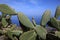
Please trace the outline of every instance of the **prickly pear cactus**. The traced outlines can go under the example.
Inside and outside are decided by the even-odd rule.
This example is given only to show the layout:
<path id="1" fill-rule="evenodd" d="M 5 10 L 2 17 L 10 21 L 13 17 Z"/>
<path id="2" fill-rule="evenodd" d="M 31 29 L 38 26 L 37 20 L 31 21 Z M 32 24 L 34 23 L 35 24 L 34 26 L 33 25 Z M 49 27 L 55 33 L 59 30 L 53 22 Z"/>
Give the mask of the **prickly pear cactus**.
<path id="1" fill-rule="evenodd" d="M 60 28 L 60 20 L 57 20 L 57 21 L 59 25 Z"/>
<path id="2" fill-rule="evenodd" d="M 56 9 L 55 16 L 55 18 L 58 18 L 60 15 L 60 7 L 59 5 Z"/>
<path id="3" fill-rule="evenodd" d="M 41 20 L 41 24 L 42 26 L 46 26 L 47 23 L 50 19 L 50 14 L 51 14 L 50 10 L 46 10 L 43 15 Z"/>
<path id="4" fill-rule="evenodd" d="M 47 30 L 46 29 L 39 25 L 38 24 L 35 28 L 36 31 L 40 38 L 41 37 L 42 39 L 46 39 Z"/>
<path id="5" fill-rule="evenodd" d="M 25 26 L 29 28 L 34 28 L 34 26 L 30 20 L 29 20 L 27 16 L 26 16 L 22 13 L 18 13 L 18 17 L 20 22 Z"/>
<path id="6" fill-rule="evenodd" d="M 56 36 L 60 38 L 60 20 L 57 20 L 58 17 L 60 16 L 60 6 L 57 7 L 57 9 L 56 9 L 55 17 L 54 18 L 50 18 L 50 14 L 51 13 L 50 10 L 47 10 L 44 12 L 43 16 L 42 15 L 41 24 L 39 25 L 37 25 L 35 21 L 34 18 L 32 18 L 32 22 L 28 19 L 28 17 L 23 14 L 23 13 L 18 13 L 16 14 L 16 12 L 11 8 L 8 5 L 5 4 L 0 4 L 0 10 L 2 12 L 2 16 L 0 16 L 0 24 L 4 26 L 1 26 L 2 28 L 0 28 L 0 34 L 7 36 L 9 39 L 11 39 L 11 40 L 46 40 L 47 38 L 46 38 L 48 33 L 51 33 L 51 31 L 48 32 L 44 27 L 46 27 L 46 24 L 50 27 L 52 25 L 54 28 L 56 28 L 58 31 L 54 31 L 53 35 Z M 20 24 L 22 25 L 21 27 L 18 27 L 21 28 L 22 30 L 19 29 L 19 30 L 17 28 L 15 24 L 11 24 L 11 20 L 10 19 L 11 18 L 11 15 L 18 15 L 18 19 L 19 19 Z M 48 23 L 47 22 L 50 22 L 51 25 L 48 25 Z M 6 16 L 6 15 L 10 15 L 10 16 Z M 24 30 L 27 30 L 27 31 L 24 31 Z M 23 29 L 23 27 L 25 28 Z M 40 26 L 40 25 L 42 25 Z M 54 34 L 54 33 L 56 33 Z M 0 35 L 0 36 L 2 36 Z M 48 39 L 48 40 L 50 40 Z M 22 30 L 23 30 L 23 31 Z M 52 31 L 53 32 L 53 31 Z"/>
<path id="7" fill-rule="evenodd" d="M 6 18 L 2 18 L 2 24 L 5 28 L 7 24 L 8 24 L 6 20 L 4 19 Z"/>
<path id="8" fill-rule="evenodd" d="M 14 40 L 13 34 L 14 36 L 18 36 L 19 37 L 22 33 L 22 31 L 18 30 L 12 30 L 14 31 L 8 30 L 7 31 L 5 34 L 12 40 Z"/>
<path id="9" fill-rule="evenodd" d="M 18 36 L 20 36 L 21 33 L 22 35 L 23 31 L 18 30 L 14 30 L 12 31 L 11 31 L 13 35 Z"/>
<path id="10" fill-rule="evenodd" d="M 11 40 L 14 40 L 13 37 L 12 33 L 9 29 L 6 34 Z"/>
<path id="11" fill-rule="evenodd" d="M 20 36 L 20 40 L 36 40 L 36 32 L 35 34 L 34 30 L 29 31 L 24 33 Z"/>
<path id="12" fill-rule="evenodd" d="M 30 38 L 28 39 L 31 40 L 36 40 L 36 38 L 37 34 L 35 32 L 34 35 Z"/>
<path id="13" fill-rule="evenodd" d="M 51 20 L 50 20 L 52 25 L 54 25 L 52 26 L 58 30 L 60 30 L 60 25 L 59 27 L 60 24 L 56 18 L 51 18 Z"/>
<path id="14" fill-rule="evenodd" d="M 0 11 L 4 14 L 10 14 L 8 15 L 12 14 L 15 14 L 16 13 L 12 8 L 5 4 L 0 4 Z"/>

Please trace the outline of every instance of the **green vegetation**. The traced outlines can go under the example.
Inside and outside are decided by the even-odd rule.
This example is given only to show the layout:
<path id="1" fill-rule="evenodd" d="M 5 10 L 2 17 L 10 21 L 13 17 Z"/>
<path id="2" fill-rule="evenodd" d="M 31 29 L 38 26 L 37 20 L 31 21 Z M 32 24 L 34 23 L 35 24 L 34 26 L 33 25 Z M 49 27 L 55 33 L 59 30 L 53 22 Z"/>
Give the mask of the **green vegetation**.
<path id="1" fill-rule="evenodd" d="M 17 12 L 17 13 L 15 12 L 16 11 L 11 8 L 7 5 L 6 4 L 0 4 L 0 10 L 2 12 L 2 16 L 0 15 L 0 33 L 1 35 L 0 35 L 0 38 L 1 36 L 5 36 L 3 37 L 4 39 L 3 40 L 46 40 L 47 39 L 47 34 L 49 34 L 57 37 L 60 38 L 60 20 L 57 20 L 57 19 L 60 16 L 60 6 L 59 7 L 57 7 L 57 9 L 56 9 L 55 17 L 52 18 L 50 17 L 51 11 L 50 10 L 46 10 L 43 15 L 41 21 L 40 25 L 37 25 L 34 19 L 34 18 L 32 18 L 32 22 L 28 18 L 26 15 L 24 15 L 23 13 L 19 13 Z M 18 27 L 16 25 L 11 23 L 10 17 L 11 18 L 11 15 L 18 15 L 18 17 L 21 27 Z M 56 31 L 53 30 L 51 31 L 51 30 L 48 30 L 46 29 L 46 24 L 48 25 L 48 27 L 56 28 Z M 9 16 L 6 16 L 9 15 Z M 6 38 L 6 37 L 8 37 Z M 52 33 L 51 33 L 52 32 Z M 50 36 L 51 37 L 51 36 Z M 49 40 L 49 39 L 48 40 Z"/>

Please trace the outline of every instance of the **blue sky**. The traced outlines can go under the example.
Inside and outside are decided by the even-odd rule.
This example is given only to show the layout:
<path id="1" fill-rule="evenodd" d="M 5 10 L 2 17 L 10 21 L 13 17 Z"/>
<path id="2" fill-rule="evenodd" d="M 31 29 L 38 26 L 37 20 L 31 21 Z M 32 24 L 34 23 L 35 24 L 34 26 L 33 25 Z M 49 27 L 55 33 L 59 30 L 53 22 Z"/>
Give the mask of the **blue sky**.
<path id="1" fill-rule="evenodd" d="M 0 4 L 6 4 L 10 6 L 18 12 L 22 12 L 26 15 L 31 19 L 33 16 L 37 22 L 38 19 L 38 22 L 36 23 L 40 22 L 40 20 L 42 16 L 44 11 L 48 9 L 51 10 L 51 16 L 53 17 L 55 13 L 56 7 L 60 5 L 60 0 L 0 0 Z"/>

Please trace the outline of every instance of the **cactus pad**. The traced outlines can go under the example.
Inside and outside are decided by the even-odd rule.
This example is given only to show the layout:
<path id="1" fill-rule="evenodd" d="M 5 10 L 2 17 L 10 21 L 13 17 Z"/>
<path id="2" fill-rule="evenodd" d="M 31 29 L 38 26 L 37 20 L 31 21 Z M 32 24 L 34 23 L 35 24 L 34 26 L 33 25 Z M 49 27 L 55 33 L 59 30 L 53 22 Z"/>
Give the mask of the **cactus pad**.
<path id="1" fill-rule="evenodd" d="M 34 30 L 32 30 L 24 33 L 20 36 L 20 40 L 35 40 L 36 36 L 36 32 L 35 34 Z"/>
<path id="2" fill-rule="evenodd" d="M 50 14 L 51 14 L 50 10 L 46 10 L 43 15 L 42 17 L 41 24 L 43 26 L 45 26 L 50 19 Z"/>
<path id="3" fill-rule="evenodd" d="M 58 18 L 60 15 L 60 6 L 58 6 L 55 13 L 55 18 Z"/>
<path id="4" fill-rule="evenodd" d="M 21 13 L 18 13 L 18 16 L 21 23 L 25 26 L 31 28 L 35 27 L 34 26 L 30 20 L 29 21 L 28 17 Z"/>
<path id="5" fill-rule="evenodd" d="M 39 25 L 37 25 L 35 29 L 37 33 L 39 36 L 40 37 L 43 39 L 46 39 L 47 30 Z"/>

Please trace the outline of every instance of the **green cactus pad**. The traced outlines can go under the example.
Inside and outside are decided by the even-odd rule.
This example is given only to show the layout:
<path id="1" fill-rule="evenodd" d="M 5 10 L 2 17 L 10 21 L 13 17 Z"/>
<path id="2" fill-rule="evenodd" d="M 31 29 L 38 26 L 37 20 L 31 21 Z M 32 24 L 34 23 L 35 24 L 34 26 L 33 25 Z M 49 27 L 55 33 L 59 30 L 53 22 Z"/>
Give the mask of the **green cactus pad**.
<path id="1" fill-rule="evenodd" d="M 4 15 L 4 13 L 7 14 L 15 14 L 16 13 L 12 8 L 5 4 L 0 4 L 0 10 Z"/>
<path id="2" fill-rule="evenodd" d="M 18 36 L 22 33 L 23 33 L 23 31 L 17 30 L 13 30 L 12 33 L 13 35 Z"/>
<path id="3" fill-rule="evenodd" d="M 46 39 L 47 30 L 46 29 L 39 25 L 38 24 L 35 28 L 36 31 L 40 38 L 41 37 L 42 39 Z"/>
<path id="4" fill-rule="evenodd" d="M 15 40 L 13 38 L 13 35 L 11 31 L 9 30 L 8 29 L 6 34 L 11 40 Z"/>
<path id="5" fill-rule="evenodd" d="M 18 17 L 21 23 L 26 27 L 33 28 L 34 26 L 30 20 L 29 20 L 27 16 L 26 16 L 22 13 L 18 13 Z"/>
<path id="6" fill-rule="evenodd" d="M 37 34 L 35 32 L 33 36 L 28 39 L 30 40 L 36 40 L 36 38 Z"/>
<path id="7" fill-rule="evenodd" d="M 55 28 L 58 30 L 60 30 L 60 28 L 58 20 L 55 18 L 51 18 L 50 23 L 51 21 L 51 23 L 54 27 Z"/>
<path id="8" fill-rule="evenodd" d="M 36 36 L 36 32 L 35 34 L 34 30 L 32 30 L 24 33 L 20 36 L 20 40 L 35 40 Z"/>
<path id="9" fill-rule="evenodd" d="M 44 26 L 45 26 L 50 19 L 50 14 L 51 14 L 50 10 L 46 10 L 43 15 L 41 21 L 41 25 Z"/>
<path id="10" fill-rule="evenodd" d="M 57 20 L 57 21 L 59 25 L 60 28 L 60 20 Z"/>
<path id="11" fill-rule="evenodd" d="M 6 18 L 2 18 L 2 24 L 5 28 L 7 24 L 8 24 L 6 20 L 4 19 Z"/>
<path id="12" fill-rule="evenodd" d="M 58 25 L 56 18 L 51 18 L 50 20 L 51 24 L 55 27 L 59 26 Z"/>
<path id="13" fill-rule="evenodd" d="M 55 13 L 55 18 L 58 18 L 60 15 L 60 6 L 58 6 Z"/>

